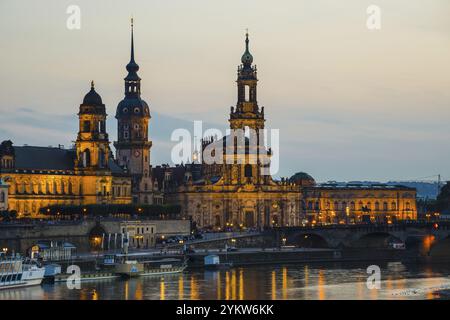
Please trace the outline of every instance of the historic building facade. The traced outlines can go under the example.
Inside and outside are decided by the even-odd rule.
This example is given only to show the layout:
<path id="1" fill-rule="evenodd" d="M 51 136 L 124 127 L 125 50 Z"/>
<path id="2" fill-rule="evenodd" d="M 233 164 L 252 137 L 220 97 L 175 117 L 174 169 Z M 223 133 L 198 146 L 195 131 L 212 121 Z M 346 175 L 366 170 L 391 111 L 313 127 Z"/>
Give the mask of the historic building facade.
<path id="1" fill-rule="evenodd" d="M 257 70 L 253 64 L 253 57 L 249 50 L 248 34 L 245 41 L 245 51 L 241 59 L 242 64 L 238 67 L 237 88 L 237 105 L 231 108 L 229 122 L 231 131 L 248 128 L 255 133 L 256 146 L 250 143 L 252 136 L 246 138 L 244 146 L 239 150 L 238 144 L 234 143 L 237 135 L 231 135 L 219 140 L 212 138 L 202 139 L 201 155 L 212 154 L 219 149 L 223 151 L 217 162 L 213 163 L 197 162 L 171 167 L 167 165 L 154 167 L 153 172 L 156 187 L 164 193 L 167 201 L 180 204 L 186 217 L 190 217 L 198 227 L 222 230 L 235 227 L 257 228 L 285 226 L 369 222 L 390 222 L 407 219 L 416 219 L 416 189 L 399 186 L 374 185 L 370 186 L 351 186 L 317 185 L 314 179 L 306 173 L 300 172 L 287 179 L 276 181 L 268 174 L 261 174 L 269 167 L 272 151 L 263 146 L 265 121 L 264 108 L 259 108 L 257 100 Z M 192 159 L 200 158 L 196 152 Z"/>
<path id="2" fill-rule="evenodd" d="M 3 181 L 4 180 L 0 178 L 0 211 L 3 211 L 8 209 L 8 193 L 9 185 Z"/>
<path id="3" fill-rule="evenodd" d="M 203 139 L 202 144 L 202 155 L 209 154 L 214 156 L 218 160 L 213 163 L 193 164 L 175 167 L 159 167 L 154 169 L 154 174 L 158 187 L 163 189 L 168 201 L 180 204 L 183 209 L 183 214 L 192 218 L 198 227 L 222 229 L 229 227 L 235 227 L 258 228 L 276 226 L 297 226 L 300 222 L 300 188 L 286 180 L 275 182 L 267 171 L 270 164 L 271 150 L 266 148 L 263 143 L 264 139 L 263 131 L 265 122 L 264 109 L 258 106 L 257 97 L 257 71 L 253 63 L 253 57 L 249 50 L 249 41 L 247 33 L 245 51 L 241 59 L 242 64 L 238 67 L 237 88 L 237 106 L 231 108 L 229 121 L 231 134 L 221 139 Z M 237 143 L 239 130 L 243 131 L 250 128 L 254 135 L 244 136 L 244 144 Z"/>
<path id="4" fill-rule="evenodd" d="M 198 153 L 194 154 L 192 163 L 172 167 L 168 165 L 152 167 L 150 163 L 150 151 L 152 143 L 148 135 L 150 112 L 148 104 L 141 98 L 141 80 L 137 73 L 139 69 L 134 56 L 133 24 L 131 30 L 131 56 L 126 68 L 128 73 L 124 79 L 125 96 L 118 104 L 115 117 L 118 124 L 118 137 L 115 143 L 116 157 L 112 153 L 106 126 L 106 108 L 92 83 L 79 108 L 79 130 L 75 144 L 71 149 L 29 146 L 14 146 L 8 139 L 0 144 L 0 197 L 0 207 L 16 210 L 20 216 L 38 217 L 40 208 L 52 205 L 113 204 L 160 204 L 164 202 L 181 205 L 183 217 L 194 221 L 198 227 L 223 230 L 227 228 L 257 228 L 311 224 L 351 223 L 375 221 L 393 222 L 397 220 L 416 219 L 416 189 L 399 186 L 373 185 L 317 185 L 313 178 L 301 171 L 288 179 L 274 180 L 269 172 L 272 150 L 264 145 L 266 120 L 263 107 L 259 107 L 257 97 L 257 72 L 249 46 L 248 33 L 245 40 L 245 51 L 242 55 L 237 77 L 237 104 L 230 108 L 229 120 L 230 134 L 223 138 L 203 138 L 200 148 L 200 160 Z M 205 156 L 215 160 L 206 162 Z"/>
<path id="5" fill-rule="evenodd" d="M 9 186 L 9 210 L 17 211 L 19 217 L 40 217 L 40 208 L 55 205 L 72 205 L 95 204 L 125 204 L 131 202 L 131 179 L 128 172 L 115 163 L 109 145 L 108 135 L 106 131 L 106 110 L 101 98 L 95 90 L 92 82 L 91 89 L 84 98 L 79 110 L 79 130 L 74 149 L 65 149 L 61 147 L 14 146 L 11 141 L 3 141 L 0 146 L 0 176 Z"/>
<path id="6" fill-rule="evenodd" d="M 402 220 L 417 220 L 416 193 L 416 189 L 398 185 L 370 184 L 328 184 L 308 186 L 302 189 L 302 207 L 303 217 L 308 224 L 342 224 L 367 222 L 378 223 L 391 223 Z"/>
<path id="7" fill-rule="evenodd" d="M 150 149 L 152 144 L 148 136 L 148 128 L 150 113 L 147 103 L 141 99 L 141 80 L 137 73 L 139 68 L 134 58 L 133 22 L 131 28 L 131 56 L 126 68 L 129 74 L 124 78 L 125 90 L 125 97 L 117 106 L 116 117 L 118 124 L 118 138 L 114 145 L 116 149 L 116 158 L 112 153 L 106 127 L 106 108 L 100 96 L 95 90 L 93 82 L 79 109 L 79 130 L 74 147 L 70 149 L 47 147 L 25 146 L 14 146 L 11 141 L 3 141 L 0 147 L 0 178 L 4 179 L 9 187 L 9 210 L 16 210 L 20 216 L 38 217 L 40 208 L 52 205 L 115 204 L 142 204 L 163 203 L 161 196 L 154 196 L 150 162 Z"/>

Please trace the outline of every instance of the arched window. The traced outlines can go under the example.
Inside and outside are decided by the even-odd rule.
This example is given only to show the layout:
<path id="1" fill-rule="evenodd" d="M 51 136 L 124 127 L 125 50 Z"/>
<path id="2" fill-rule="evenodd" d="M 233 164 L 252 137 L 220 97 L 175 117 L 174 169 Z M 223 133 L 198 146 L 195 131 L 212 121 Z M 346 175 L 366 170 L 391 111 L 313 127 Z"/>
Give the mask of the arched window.
<path id="1" fill-rule="evenodd" d="M 336 200 L 334 203 L 334 208 L 333 209 L 337 211 L 338 209 L 339 211 L 339 204 Z"/>
<path id="2" fill-rule="evenodd" d="M 247 178 L 251 178 L 253 174 L 252 173 L 252 166 L 250 164 L 246 164 L 245 167 L 245 177 Z"/>
<path id="3" fill-rule="evenodd" d="M 83 123 L 83 132 L 89 132 L 90 130 L 90 121 L 88 120 L 84 120 Z"/>
<path id="4" fill-rule="evenodd" d="M 101 149 L 99 149 L 99 166 L 101 167 L 105 167 L 106 165 L 106 158 L 103 150 Z"/>
<path id="5" fill-rule="evenodd" d="M 410 210 L 410 203 L 408 202 L 406 202 L 406 210 Z"/>
<path id="6" fill-rule="evenodd" d="M 383 211 L 387 211 L 388 209 L 388 203 L 387 202 L 383 202 Z"/>
<path id="7" fill-rule="evenodd" d="M 380 210 L 379 202 L 375 202 L 375 210 L 378 211 Z"/>
<path id="8" fill-rule="evenodd" d="M 391 204 L 391 210 L 396 210 L 396 204 L 397 203 L 393 202 Z"/>
<path id="9" fill-rule="evenodd" d="M 90 156 L 90 151 L 89 149 L 85 149 L 85 152 L 84 150 L 82 157 L 83 157 L 82 161 L 83 159 L 83 167 L 87 167 L 90 166 L 91 161 Z"/>
<path id="10" fill-rule="evenodd" d="M 0 193 L 0 202 L 5 202 L 5 194 L 2 190 Z"/>
<path id="11" fill-rule="evenodd" d="M 355 202 L 352 201 L 350 206 L 351 210 L 355 210 Z"/>
<path id="12" fill-rule="evenodd" d="M 250 87 L 249 85 L 245 85 L 244 88 L 244 92 L 245 96 L 244 98 L 246 102 L 250 101 Z"/>

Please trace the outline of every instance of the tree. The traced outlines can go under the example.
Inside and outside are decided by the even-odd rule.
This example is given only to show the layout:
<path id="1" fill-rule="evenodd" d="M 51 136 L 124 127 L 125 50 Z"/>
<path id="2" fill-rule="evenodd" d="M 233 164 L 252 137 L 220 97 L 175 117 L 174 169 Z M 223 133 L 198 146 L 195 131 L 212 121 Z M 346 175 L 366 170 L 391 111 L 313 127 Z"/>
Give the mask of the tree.
<path id="1" fill-rule="evenodd" d="M 435 210 L 440 212 L 448 210 L 450 210 L 450 182 L 447 182 L 442 188 L 436 200 L 436 206 Z"/>

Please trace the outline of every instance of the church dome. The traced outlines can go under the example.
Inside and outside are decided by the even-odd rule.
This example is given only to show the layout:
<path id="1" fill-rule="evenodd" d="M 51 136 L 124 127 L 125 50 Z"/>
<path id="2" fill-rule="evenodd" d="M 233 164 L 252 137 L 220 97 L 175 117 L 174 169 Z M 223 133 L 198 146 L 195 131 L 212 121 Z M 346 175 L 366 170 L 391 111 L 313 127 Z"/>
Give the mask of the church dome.
<path id="1" fill-rule="evenodd" d="M 121 101 L 119 103 L 116 112 L 116 117 L 124 117 L 133 116 L 146 117 L 150 117 L 150 114 L 148 105 L 145 101 L 138 97 L 126 97 Z"/>
<path id="2" fill-rule="evenodd" d="M 94 87 L 94 83 L 92 80 L 91 85 L 91 89 L 85 96 L 83 100 L 83 104 L 86 105 L 96 106 L 103 105 L 101 96 L 95 91 Z"/>
<path id="3" fill-rule="evenodd" d="M 304 172 L 298 172 L 291 176 L 289 180 L 290 182 L 300 186 L 314 186 L 316 183 L 313 177 L 308 174 Z"/>

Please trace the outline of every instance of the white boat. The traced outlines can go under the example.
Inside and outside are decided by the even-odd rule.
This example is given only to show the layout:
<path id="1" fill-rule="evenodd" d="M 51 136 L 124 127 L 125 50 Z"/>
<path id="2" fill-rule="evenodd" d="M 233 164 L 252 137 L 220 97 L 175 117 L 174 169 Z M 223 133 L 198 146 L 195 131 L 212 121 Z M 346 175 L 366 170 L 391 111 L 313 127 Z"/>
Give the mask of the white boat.
<path id="1" fill-rule="evenodd" d="M 0 289 L 7 289 L 30 286 L 39 285 L 41 284 L 44 277 L 45 268 L 39 266 L 36 261 L 32 260 L 25 260 L 21 257 L 18 256 L 8 257 L 2 254 L 0 257 Z"/>

